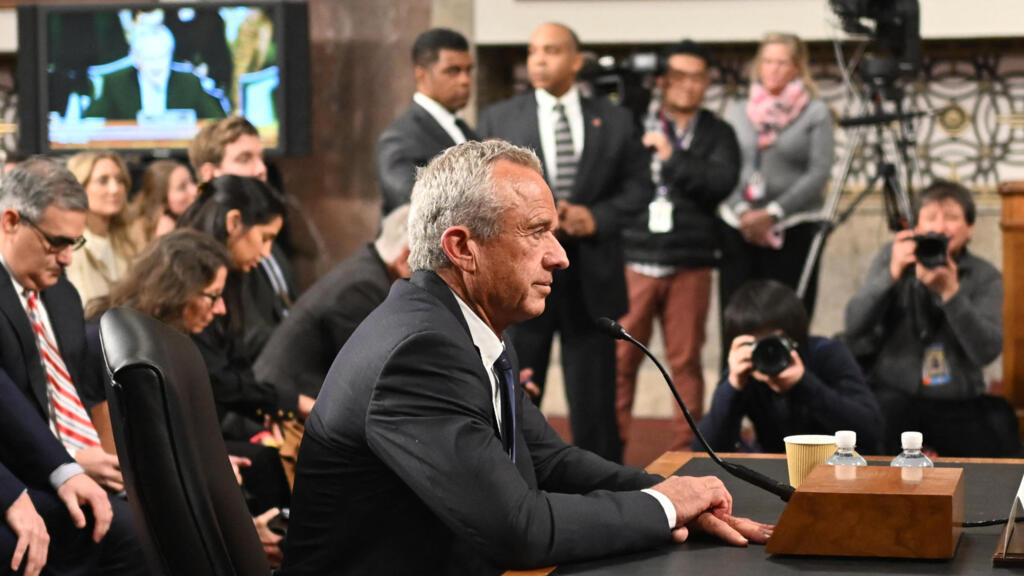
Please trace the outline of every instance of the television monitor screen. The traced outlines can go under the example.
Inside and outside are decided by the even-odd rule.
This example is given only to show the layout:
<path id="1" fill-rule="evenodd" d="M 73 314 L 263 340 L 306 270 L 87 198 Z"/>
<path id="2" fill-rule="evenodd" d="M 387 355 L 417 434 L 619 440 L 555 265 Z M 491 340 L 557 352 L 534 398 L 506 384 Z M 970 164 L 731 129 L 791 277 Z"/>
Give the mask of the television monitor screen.
<path id="1" fill-rule="evenodd" d="M 192 3 L 184 4 L 38 6 L 36 29 L 39 33 L 36 58 L 46 71 L 38 84 L 43 132 L 39 149 L 53 151 L 104 148 L 123 150 L 185 149 L 204 121 L 241 114 L 257 127 L 267 150 L 283 150 L 286 103 L 284 86 L 286 70 L 283 2 L 245 4 Z"/>

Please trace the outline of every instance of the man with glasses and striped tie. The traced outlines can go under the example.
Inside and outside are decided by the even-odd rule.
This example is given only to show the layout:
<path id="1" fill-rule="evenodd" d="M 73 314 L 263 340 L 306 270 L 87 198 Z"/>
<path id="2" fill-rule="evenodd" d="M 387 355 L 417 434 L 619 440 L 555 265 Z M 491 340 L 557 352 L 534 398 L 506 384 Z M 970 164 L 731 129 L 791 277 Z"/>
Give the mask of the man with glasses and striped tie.
<path id="1" fill-rule="evenodd" d="M 72 252 L 84 243 L 82 236 L 88 204 L 84 190 L 71 173 L 58 162 L 37 156 L 15 167 L 0 184 L 0 314 L 6 319 L 0 325 L 0 401 L 10 413 L 12 406 L 24 405 L 26 409 L 18 411 L 20 430 L 12 434 L 3 433 L 12 426 L 7 421 L 0 433 L 0 466 L 7 466 L 22 483 L 38 517 L 17 508 L 18 503 L 0 498 L 0 506 L 7 505 L 4 518 L 12 531 L 0 530 L 0 554 L 4 554 L 12 532 L 16 539 L 15 560 L 25 541 L 24 523 L 10 517 L 41 518 L 53 538 L 47 569 L 56 574 L 144 574 L 144 559 L 133 531 L 129 507 L 122 498 L 104 495 L 95 482 L 116 493 L 124 488 L 116 456 L 105 452 L 79 392 L 91 372 L 87 367 L 84 321 L 81 300 L 62 272 L 72 259 Z M 92 536 L 103 543 L 97 547 L 68 526 L 71 516 L 78 528 L 85 526 L 85 518 L 78 519 L 70 501 L 87 504 L 93 518 Z M 60 445 L 47 446 L 45 442 L 24 443 L 24 438 L 38 438 L 37 429 L 47 427 Z M 0 468 L 0 497 L 10 485 Z M 70 500 L 63 495 L 77 485 L 76 498 Z M 40 557 L 26 556 L 35 562 L 27 573 L 36 571 Z M 53 492 L 68 504 L 69 517 Z M 41 476 L 29 470 L 40 467 L 49 469 Z M 103 534 L 107 522 L 111 529 Z"/>
<path id="2" fill-rule="evenodd" d="M 583 62 L 576 33 L 562 24 L 547 23 L 536 29 L 528 42 L 527 71 L 534 90 L 492 106 L 482 113 L 478 129 L 482 138 L 498 138 L 535 150 L 543 162 L 546 181 L 554 194 L 559 216 L 559 237 L 573 266 L 556 272 L 544 314 L 513 327 L 512 340 L 522 366 L 533 370 L 533 381 L 543 393 L 553 334 L 559 332 L 573 443 L 616 462 L 623 459 L 615 412 L 616 367 L 614 342 L 596 328 L 595 320 L 600 317 L 620 318 L 628 308 L 621 229 L 646 207 L 653 194 L 646 157 L 630 112 L 604 99 L 583 98 L 574 84 Z"/>

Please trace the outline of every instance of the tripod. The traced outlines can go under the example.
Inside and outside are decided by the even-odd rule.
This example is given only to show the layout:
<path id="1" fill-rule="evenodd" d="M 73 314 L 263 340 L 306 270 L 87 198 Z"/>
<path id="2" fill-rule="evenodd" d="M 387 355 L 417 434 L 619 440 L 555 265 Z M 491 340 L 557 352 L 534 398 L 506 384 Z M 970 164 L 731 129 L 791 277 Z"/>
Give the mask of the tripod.
<path id="1" fill-rule="evenodd" d="M 838 179 L 833 180 L 823 212 L 824 216 L 815 235 L 803 267 L 797 289 L 798 297 L 803 298 L 827 236 L 850 217 L 862 200 L 879 186 L 883 196 L 890 229 L 894 231 L 910 228 L 912 220 L 912 203 L 909 188 L 917 166 L 908 152 L 914 144 L 913 131 L 909 121 L 923 113 L 906 113 L 902 111 L 901 94 L 881 77 L 869 79 L 866 98 L 862 99 L 860 116 L 842 120 L 839 126 L 855 128 Z M 861 148 L 868 129 L 874 126 L 876 139 L 874 144 L 877 158 L 875 172 L 865 187 L 841 214 L 839 208 L 841 194 L 850 174 L 856 153 Z M 883 105 L 886 95 L 895 100 L 896 114 L 885 113 Z M 888 140 L 897 152 L 894 156 L 887 153 L 885 144 Z M 902 171 L 905 175 L 906 187 L 901 184 L 899 175 Z M 871 115 L 865 116 L 870 104 L 873 108 Z M 890 124 L 896 120 L 900 126 L 896 129 Z"/>

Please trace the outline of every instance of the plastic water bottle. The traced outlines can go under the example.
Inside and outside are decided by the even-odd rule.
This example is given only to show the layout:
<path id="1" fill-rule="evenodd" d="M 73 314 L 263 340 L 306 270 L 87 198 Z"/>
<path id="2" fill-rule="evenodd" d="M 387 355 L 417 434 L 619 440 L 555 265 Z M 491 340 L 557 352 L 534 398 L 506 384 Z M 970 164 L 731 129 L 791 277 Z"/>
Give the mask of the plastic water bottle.
<path id="1" fill-rule="evenodd" d="M 856 432 L 847 430 L 843 430 L 835 432 L 835 437 L 837 448 L 836 452 L 824 462 L 828 465 L 839 466 L 867 466 L 866 460 L 854 451 L 856 440 Z"/>
<path id="2" fill-rule="evenodd" d="M 901 442 L 903 450 L 891 463 L 891 467 L 916 468 L 929 468 L 934 466 L 933 462 L 921 451 L 923 440 L 923 436 L 921 432 L 911 431 L 901 433 Z"/>

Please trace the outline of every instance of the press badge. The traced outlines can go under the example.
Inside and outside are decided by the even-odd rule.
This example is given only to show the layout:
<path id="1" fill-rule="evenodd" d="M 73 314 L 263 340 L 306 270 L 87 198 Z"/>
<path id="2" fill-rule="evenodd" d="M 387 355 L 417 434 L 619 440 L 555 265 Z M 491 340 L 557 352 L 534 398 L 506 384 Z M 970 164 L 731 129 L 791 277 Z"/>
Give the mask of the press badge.
<path id="1" fill-rule="evenodd" d="M 649 217 L 648 226 L 651 233 L 667 233 L 672 231 L 673 225 L 673 204 L 660 189 L 657 196 L 649 205 Z"/>
<path id="2" fill-rule="evenodd" d="M 751 174 L 744 191 L 744 195 L 747 202 L 757 202 L 764 198 L 766 193 L 765 182 L 763 176 L 760 171 L 756 171 Z"/>
<path id="3" fill-rule="evenodd" d="M 950 383 L 951 379 L 950 369 L 947 356 L 945 352 L 944 347 L 941 343 L 934 343 L 925 348 L 922 367 L 922 381 L 925 386 L 940 386 Z"/>

